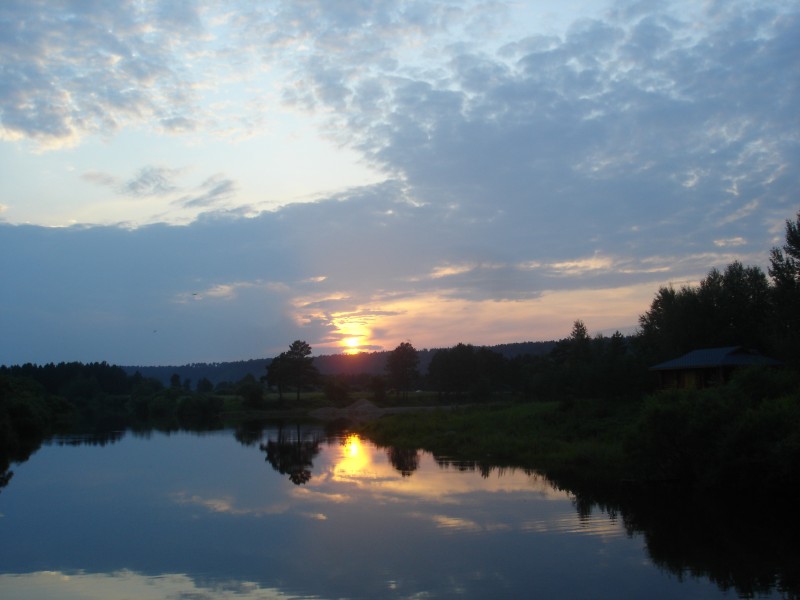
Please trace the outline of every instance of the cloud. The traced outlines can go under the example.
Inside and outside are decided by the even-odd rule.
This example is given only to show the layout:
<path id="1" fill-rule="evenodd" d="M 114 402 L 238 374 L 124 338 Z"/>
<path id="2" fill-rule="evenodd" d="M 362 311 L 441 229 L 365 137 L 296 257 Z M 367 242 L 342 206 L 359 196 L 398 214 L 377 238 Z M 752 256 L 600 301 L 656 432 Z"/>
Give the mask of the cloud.
<path id="1" fill-rule="evenodd" d="M 215 175 L 205 180 L 192 194 L 186 195 L 174 201 L 174 203 L 184 208 L 209 208 L 222 203 L 232 197 L 237 190 L 235 182 L 220 175 Z"/>
<path id="2" fill-rule="evenodd" d="M 195 131 L 198 129 L 198 122 L 195 120 L 185 116 L 175 116 L 173 117 L 163 118 L 160 122 L 165 131 L 172 133 L 179 133 Z"/>
<path id="3" fill-rule="evenodd" d="M 81 179 L 91 183 L 107 187 L 116 187 L 121 185 L 118 178 L 110 174 L 96 171 L 89 171 L 81 175 Z"/>
<path id="4" fill-rule="evenodd" d="M 557 262 L 547 266 L 558 275 L 583 275 L 595 271 L 610 271 L 614 265 L 613 260 L 609 257 L 604 257 L 596 255 L 590 258 L 584 258 L 573 260 Z"/>
<path id="5" fill-rule="evenodd" d="M 373 186 L 320 203 L 296 204 L 246 219 L 208 216 L 187 226 L 149 225 L 130 230 L 113 227 L 49 228 L 0 224 L 0 255 L 15 258 L 3 268 L 7 282 L 0 297 L 7 352 L 0 360 L 8 362 L 72 359 L 105 360 L 123 364 L 170 364 L 275 355 L 292 339 L 307 339 L 318 352 L 339 352 L 341 340 L 364 333 L 366 346 L 389 348 L 408 338 L 423 346 L 442 346 L 458 342 L 487 343 L 564 337 L 573 319 L 584 318 L 592 331 L 633 326 L 660 284 L 700 279 L 713 266 L 722 266 L 738 258 L 750 263 L 767 258 L 765 253 L 752 251 L 770 243 L 771 231 L 739 246 L 715 246 L 712 235 L 698 253 L 675 253 L 675 245 L 653 246 L 633 257 L 627 249 L 638 240 L 638 233 L 568 245 L 540 243 L 524 220 L 504 224 L 505 239 L 526 240 L 497 248 L 485 242 L 498 238 L 493 221 L 477 221 L 454 228 L 449 207 L 407 203 L 403 184 Z"/>
<path id="6" fill-rule="evenodd" d="M 705 37 L 699 36 L 675 15 L 663 14 L 614 22 L 584 21 L 577 24 L 562 38 L 534 39 L 503 48 L 502 58 L 484 54 L 454 54 L 446 77 L 434 80 L 356 74 L 348 95 L 333 94 L 329 102 L 341 131 L 351 132 L 351 142 L 382 168 L 402 175 L 423 201 L 447 204 L 472 218 L 505 220 L 506 216 L 529 221 L 533 235 L 544 234 L 539 224 L 546 224 L 548 232 L 587 227 L 579 218 L 606 205 L 616 214 L 646 228 L 643 235 L 674 235 L 661 225 L 679 210 L 694 221 L 715 218 L 703 208 L 724 202 L 732 203 L 733 215 L 746 214 L 752 197 L 764 194 L 766 181 L 775 202 L 790 204 L 791 183 L 785 168 L 797 138 L 784 130 L 786 101 L 795 93 L 771 75 L 798 27 L 798 18 L 766 10 L 725 15 Z M 331 89 L 330 73 L 311 68 L 306 74 L 322 88 Z M 798 67 L 781 64 L 781 72 L 791 80 Z M 374 106 L 367 120 L 355 107 Z M 739 66 L 735 75 L 729 67 L 734 55 Z M 316 101 L 325 103 L 325 94 L 315 94 Z M 724 98 L 739 98 L 735 106 Z M 353 110 L 341 110 L 343 101 Z M 692 180 L 691 194 L 684 184 Z M 760 52 L 750 50 L 758 42 Z"/>
<path id="7" fill-rule="evenodd" d="M 193 215 L 210 210 L 216 211 L 216 219 L 225 215 L 232 217 L 250 216 L 253 211 L 249 206 L 229 206 L 229 201 L 235 198 L 238 188 L 235 181 L 220 174 L 212 175 L 194 187 L 187 186 L 184 180 L 190 169 L 148 165 L 141 168 L 131 177 L 124 181 L 116 175 L 97 171 L 89 171 L 82 174 L 81 179 L 90 183 L 109 188 L 119 195 L 145 200 L 154 198 L 167 200 L 171 206 Z"/>
<path id="8" fill-rule="evenodd" d="M 0 32 L 4 85 L 0 86 L 0 119 L 3 139 L 14 139 L 24 136 L 46 146 L 71 144 L 87 133 L 113 132 L 129 122 L 156 117 L 161 114 L 191 109 L 191 94 L 186 93 L 188 79 L 178 68 L 174 56 L 176 42 L 168 29 L 153 28 L 155 5 L 122 2 L 104 5 L 93 3 L 56 4 L 41 2 L 4 2 L 0 11 Z"/>
<path id="9" fill-rule="evenodd" d="M 512 5 L 450 2 L 346 4 L 305 2 L 155 5 L 118 3 L 93 10 L 79 6 L 4 2 L 0 10 L 0 64 L 8 75 L 0 85 L 0 119 L 4 139 L 59 145 L 138 128 L 189 136 L 211 136 L 244 131 L 254 137 L 277 125 L 276 111 L 292 110 L 297 121 L 321 127 L 321 133 L 383 174 L 380 183 L 316 194 L 299 204 L 289 193 L 261 211 L 269 182 L 209 154 L 194 162 L 200 137 L 179 165 L 153 161 L 125 174 L 91 160 L 81 179 L 154 207 L 152 221 L 182 218 L 182 227 L 151 223 L 132 230 L 104 227 L 50 229 L 0 224 L 0 255 L 15 257 L 4 269 L 9 283 L 2 295 L 9 361 L 67 352 L 67 358 L 157 362 L 261 357 L 300 337 L 330 349 L 359 325 L 384 336 L 368 344 L 390 346 L 411 336 L 439 346 L 464 340 L 483 343 L 565 335 L 575 317 L 602 328 L 632 325 L 660 284 L 695 280 L 732 260 L 761 264 L 796 207 L 800 62 L 800 13 L 789 3 L 615 3 L 604 13 L 576 21 L 562 32 L 523 31 Z M 297 172 L 318 167 L 310 158 Z"/>
<path id="10" fill-rule="evenodd" d="M 746 245 L 747 241 L 741 237 L 732 237 L 734 238 L 720 239 L 714 240 L 714 245 L 718 247 L 733 247 Z"/>
<path id="11" fill-rule="evenodd" d="M 177 189 L 172 181 L 180 174 L 180 170 L 161 167 L 149 166 L 143 168 L 131 179 L 125 182 L 120 188 L 120 192 L 128 195 L 140 197 L 145 196 L 162 196 L 170 194 Z"/>

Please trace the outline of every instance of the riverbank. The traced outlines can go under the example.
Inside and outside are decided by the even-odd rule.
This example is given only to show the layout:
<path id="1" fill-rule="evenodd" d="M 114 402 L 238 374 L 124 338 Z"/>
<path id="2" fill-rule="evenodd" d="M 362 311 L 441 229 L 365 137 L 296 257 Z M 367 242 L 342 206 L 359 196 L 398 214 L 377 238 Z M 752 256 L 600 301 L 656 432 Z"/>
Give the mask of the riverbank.
<path id="1" fill-rule="evenodd" d="M 538 470 L 555 480 L 610 489 L 660 489 L 665 486 L 703 494 L 735 494 L 739 497 L 784 500 L 800 497 L 800 387 L 793 373 L 746 372 L 725 387 L 702 390 L 675 390 L 660 392 L 640 400 L 617 400 L 585 399 L 517 404 L 495 404 L 426 412 L 392 415 L 359 424 L 357 430 L 380 445 L 427 450 L 436 456 Z"/>
<path id="2" fill-rule="evenodd" d="M 454 406 L 379 406 L 368 400 L 362 398 L 345 407 L 323 407 L 312 410 L 308 413 L 311 418 L 324 421 L 341 420 L 346 420 L 352 423 L 360 423 L 372 421 L 381 417 L 389 415 L 414 414 L 435 411 L 451 411 Z"/>
<path id="3" fill-rule="evenodd" d="M 31 449 L 54 433 L 103 432 L 127 429 L 213 429 L 261 420 L 301 420 L 344 421 L 380 445 L 409 449 L 425 449 L 440 457 L 477 461 L 492 466 L 511 466 L 542 471 L 552 479 L 606 486 L 678 485 L 704 493 L 721 491 L 749 495 L 787 497 L 800 491 L 800 379 L 797 371 L 743 371 L 725 386 L 703 390 L 674 390 L 657 393 L 645 398 L 563 398 L 556 401 L 507 401 L 500 403 L 478 403 L 479 398 L 469 397 L 471 405 L 437 406 L 437 395 L 421 393 L 374 403 L 362 397 L 346 407 L 336 407 L 322 392 L 253 402 L 241 395 L 187 394 L 179 389 L 160 390 L 149 395 L 108 394 L 70 400 L 44 393 L 43 389 L 25 381 L 6 378 L 0 401 L 0 467 L 28 455 Z"/>
<path id="4" fill-rule="evenodd" d="M 520 404 L 495 404 L 393 414 L 358 424 L 357 431 L 380 445 L 427 450 L 437 456 L 482 462 L 492 465 L 535 469 L 564 476 L 579 477 L 597 483 L 630 478 L 626 468 L 624 444 L 627 433 L 634 425 L 639 411 L 635 405 L 627 402 L 615 405 L 593 400 L 569 402 L 544 402 Z"/>

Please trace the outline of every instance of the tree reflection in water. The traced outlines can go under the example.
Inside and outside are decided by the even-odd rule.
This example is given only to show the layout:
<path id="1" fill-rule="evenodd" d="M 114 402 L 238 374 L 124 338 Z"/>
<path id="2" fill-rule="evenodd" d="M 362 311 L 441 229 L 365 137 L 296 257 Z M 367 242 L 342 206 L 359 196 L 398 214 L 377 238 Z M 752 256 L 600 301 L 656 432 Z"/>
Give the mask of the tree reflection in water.
<path id="1" fill-rule="evenodd" d="M 302 434 L 300 425 L 296 424 L 295 435 L 280 423 L 277 432 L 277 439 L 268 439 L 266 443 L 260 444 L 260 449 L 266 453 L 266 460 L 277 472 L 287 475 L 292 483 L 299 485 L 307 483 L 311 478 L 312 474 L 313 460 L 320 452 L 320 440 L 318 432 Z"/>
<path id="2" fill-rule="evenodd" d="M 616 504 L 628 533 L 638 533 L 644 536 L 648 554 L 656 565 L 678 576 L 705 576 L 724 591 L 735 590 L 739 597 L 749 598 L 780 592 L 784 598 L 800 598 L 800 552 L 797 541 L 800 530 L 796 516 L 797 507 L 789 505 L 777 498 L 762 504 L 733 497 L 700 499 L 649 493 L 645 496 L 622 499 Z"/>
<path id="3" fill-rule="evenodd" d="M 419 468 L 419 463 L 420 457 L 418 451 L 410 449 L 393 447 L 389 447 L 386 451 L 389 460 L 393 467 L 404 477 L 408 477 Z"/>
<path id="4" fill-rule="evenodd" d="M 668 486 L 647 488 L 633 486 L 627 489 L 612 486 L 602 489 L 577 481 L 543 475 L 554 489 L 569 493 L 579 519 L 588 521 L 594 512 L 605 514 L 612 522 L 620 519 L 628 535 L 643 535 L 648 555 L 655 565 L 681 579 L 688 577 L 706 577 L 725 592 L 732 590 L 741 598 L 752 598 L 780 593 L 783 598 L 800 599 L 800 522 L 797 518 L 797 507 L 787 498 L 762 499 L 734 497 L 697 497 L 684 490 Z M 533 470 L 493 466 L 485 461 L 456 460 L 433 455 L 439 468 L 463 471 L 478 471 L 485 477 L 494 472 L 500 477 L 506 471 L 522 470 L 531 476 L 542 476 Z"/>

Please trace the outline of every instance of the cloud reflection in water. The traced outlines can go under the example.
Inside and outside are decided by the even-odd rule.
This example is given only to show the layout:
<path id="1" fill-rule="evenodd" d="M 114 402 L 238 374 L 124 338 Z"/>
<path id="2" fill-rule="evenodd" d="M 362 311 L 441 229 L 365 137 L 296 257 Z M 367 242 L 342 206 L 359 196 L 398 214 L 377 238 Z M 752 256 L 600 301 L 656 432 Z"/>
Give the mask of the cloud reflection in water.
<path id="1" fill-rule="evenodd" d="M 219 582 L 203 585 L 184 574 L 167 574 L 150 576 L 126 570 L 107 573 L 100 573 L 43 571 L 16 575 L 0 574 L 0 588 L 6 598 L 58 598 L 62 600 L 125 600 L 133 597 L 139 600 L 162 600 L 168 598 L 191 598 L 195 600 L 213 599 L 248 600 L 295 600 L 303 596 L 287 594 L 275 589 L 262 587 L 256 582 Z"/>

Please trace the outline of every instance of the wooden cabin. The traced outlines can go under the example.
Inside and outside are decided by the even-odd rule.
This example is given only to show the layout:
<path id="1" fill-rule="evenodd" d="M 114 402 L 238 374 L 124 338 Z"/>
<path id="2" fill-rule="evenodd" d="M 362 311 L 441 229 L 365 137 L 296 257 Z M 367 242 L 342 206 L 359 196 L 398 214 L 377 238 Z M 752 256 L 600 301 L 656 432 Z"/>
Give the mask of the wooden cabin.
<path id="1" fill-rule="evenodd" d="M 649 369 L 659 374 L 661 388 L 701 389 L 723 384 L 728 381 L 735 370 L 752 366 L 776 367 L 781 365 L 780 361 L 765 356 L 755 351 L 738 346 L 724 347 L 694 350 L 680 357 L 653 366 Z"/>

